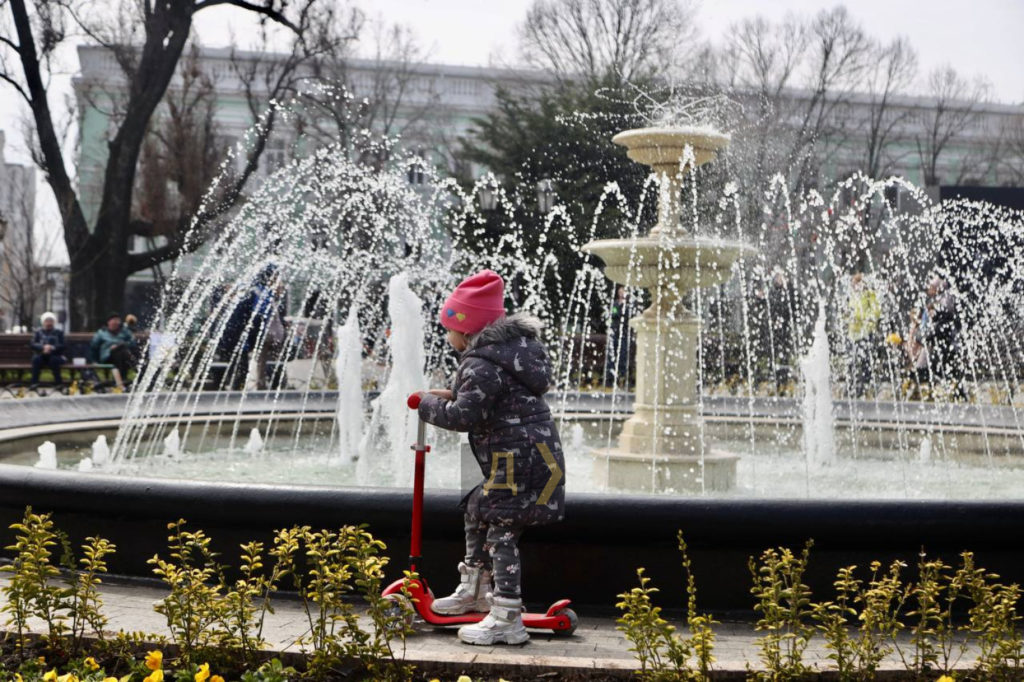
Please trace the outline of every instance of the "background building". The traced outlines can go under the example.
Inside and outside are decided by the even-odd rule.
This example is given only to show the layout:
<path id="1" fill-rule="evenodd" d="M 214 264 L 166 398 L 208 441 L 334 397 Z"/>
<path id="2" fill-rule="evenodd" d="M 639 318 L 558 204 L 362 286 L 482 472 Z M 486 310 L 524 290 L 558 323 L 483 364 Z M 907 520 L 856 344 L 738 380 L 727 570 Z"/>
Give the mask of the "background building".
<path id="1" fill-rule="evenodd" d="M 35 189 L 36 171 L 34 167 L 11 163 L 4 158 L 5 135 L 0 130 L 0 328 L 8 332 L 21 327 L 32 328 L 46 305 L 47 279 L 43 263 L 53 254 L 45 253 L 47 244 L 40 244 L 33 234 L 35 209 Z"/>
<path id="2" fill-rule="evenodd" d="M 819 115 L 807 171 L 799 182 L 823 187 L 874 166 L 879 176 L 899 175 L 920 186 L 1011 186 L 1024 184 L 1024 106 L 984 102 L 941 102 L 925 97 L 891 96 L 883 103 L 865 93 L 849 93 L 827 105 L 813 104 L 813 93 L 787 89 L 771 106 L 778 131 L 795 130 L 806 123 L 805 113 L 816 106 Z M 351 59 L 334 66 L 330 74 L 301 72 L 299 80 L 341 82 L 353 96 L 346 104 L 352 123 L 398 139 L 399 148 L 459 176 L 478 176 L 487 169 L 462 167 L 455 152 L 475 120 L 494 109 L 498 87 L 514 90 L 548 82 L 551 76 L 543 72 L 411 62 Z M 226 149 L 244 139 L 257 114 L 266 110 L 266 74 L 272 72 L 280 56 L 220 49 L 197 49 L 183 61 L 165 99 L 171 101 L 205 86 L 209 93 L 203 101 L 218 144 Z M 77 175 L 87 221 L 94 220 L 102 185 L 107 141 L 127 86 L 123 72 L 110 50 L 97 46 L 79 47 L 80 72 L 74 80 L 81 135 L 77 161 Z M 332 142 L 344 124 L 331 119 L 330 107 L 324 107 L 323 117 L 304 122 L 302 131 L 280 124 L 268 142 L 249 190 L 301 151 L 301 140 L 314 139 L 317 132 Z M 157 305 L 157 295 L 172 266 L 168 262 L 131 277 L 125 310 L 144 314 Z M 161 243 L 159 230 L 136 237 L 139 251 Z M 407 176 L 412 184 L 423 183 L 425 175 L 412 165 Z M 742 94 L 734 95 L 751 109 L 764 104 Z M 166 102 L 154 121 L 170 117 Z M 885 132 L 882 149 L 877 138 L 879 129 Z M 236 172 L 245 158 L 235 156 Z M 143 168 L 139 171 L 140 183 L 147 179 Z"/>

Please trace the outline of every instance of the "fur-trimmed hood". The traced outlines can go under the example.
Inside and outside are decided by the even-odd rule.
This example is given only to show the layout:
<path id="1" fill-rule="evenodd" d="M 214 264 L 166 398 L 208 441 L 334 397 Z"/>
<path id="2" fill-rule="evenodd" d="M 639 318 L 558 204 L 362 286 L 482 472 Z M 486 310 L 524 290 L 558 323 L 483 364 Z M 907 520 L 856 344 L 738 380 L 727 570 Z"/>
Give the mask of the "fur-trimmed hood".
<path id="1" fill-rule="evenodd" d="M 517 313 L 495 320 L 478 333 L 469 338 L 465 355 L 483 358 L 500 366 L 536 395 L 543 395 L 550 387 L 552 375 L 550 362 L 539 337 L 544 325 L 538 318 L 526 313 Z"/>
<path id="2" fill-rule="evenodd" d="M 467 351 L 482 347 L 523 337 L 528 338 L 538 338 L 543 328 L 543 323 L 537 318 L 527 313 L 516 313 L 512 315 L 502 317 L 489 324 L 476 334 L 468 338 Z"/>

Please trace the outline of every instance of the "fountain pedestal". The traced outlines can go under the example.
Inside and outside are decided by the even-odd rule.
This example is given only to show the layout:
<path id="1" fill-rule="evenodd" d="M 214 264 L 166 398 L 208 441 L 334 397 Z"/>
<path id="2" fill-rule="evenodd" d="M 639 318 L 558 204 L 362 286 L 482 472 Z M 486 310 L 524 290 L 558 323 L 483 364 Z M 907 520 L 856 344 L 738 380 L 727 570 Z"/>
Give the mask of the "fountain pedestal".
<path id="1" fill-rule="evenodd" d="M 653 167 L 660 180 L 658 223 L 645 238 L 589 242 L 583 249 L 603 259 L 606 276 L 617 283 L 649 289 L 653 304 L 629 323 L 636 334 L 636 398 L 633 415 L 625 422 L 616 448 L 593 450 L 596 482 L 610 488 L 643 492 L 727 490 L 735 486 L 737 457 L 705 448 L 698 398 L 697 361 L 700 320 L 683 302 L 686 292 L 726 281 L 735 260 L 752 249 L 743 243 L 689 236 L 680 226 L 680 195 L 682 180 L 689 164 L 699 165 L 708 161 L 729 141 L 727 136 L 702 130 L 652 128 L 621 132 L 612 140 L 629 148 L 629 158 Z"/>

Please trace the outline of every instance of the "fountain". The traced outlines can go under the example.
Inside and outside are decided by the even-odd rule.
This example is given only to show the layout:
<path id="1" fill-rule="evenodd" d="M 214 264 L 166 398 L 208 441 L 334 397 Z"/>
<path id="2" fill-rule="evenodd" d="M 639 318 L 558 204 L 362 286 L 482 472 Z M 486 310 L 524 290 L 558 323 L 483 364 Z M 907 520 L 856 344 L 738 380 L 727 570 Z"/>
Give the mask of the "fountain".
<path id="1" fill-rule="evenodd" d="M 684 295 L 692 289 L 720 284 L 729 278 L 733 262 L 754 250 L 746 244 L 690 235 L 681 227 L 681 192 L 684 175 L 710 160 L 729 142 L 729 136 L 705 129 L 657 127 L 622 131 L 612 141 L 628 148 L 629 159 L 651 166 L 660 181 L 657 223 L 646 237 L 593 241 L 583 249 L 603 259 L 606 277 L 620 284 L 647 288 L 651 295 L 652 305 L 629 324 L 637 333 L 636 399 L 633 414 L 624 423 L 617 447 L 594 450 L 596 479 L 607 487 L 637 491 L 723 491 L 735 486 L 737 456 L 706 448 L 699 406 L 697 354 L 700 320 L 685 304 Z"/>
<path id="2" fill-rule="evenodd" d="M 454 363 L 432 318 L 445 293 L 466 273 L 487 267 L 507 275 L 510 306 L 542 317 L 558 378 L 550 403 L 561 419 L 572 519 L 541 531 L 525 548 L 533 598 L 570 583 L 578 596 L 607 607 L 641 564 L 657 575 L 678 570 L 672 538 L 682 522 L 689 542 L 716 566 L 702 598 L 715 609 L 746 608 L 746 595 L 734 589 L 747 557 L 774 543 L 800 543 L 811 536 L 830 549 L 815 580 L 832 581 L 834 565 L 863 564 L 884 554 L 910 561 L 920 545 L 949 556 L 967 547 L 1005 557 L 998 571 L 1011 581 L 1024 580 L 1024 553 L 1006 546 L 1024 521 L 1024 347 L 1018 294 L 1024 285 L 1021 215 L 975 203 L 934 204 L 904 180 L 852 177 L 833 190 L 790 193 L 782 179 L 768 187 L 726 187 L 716 202 L 680 201 L 683 182 L 727 144 L 729 137 L 701 128 L 657 127 L 624 132 L 614 139 L 655 172 L 635 195 L 625 196 L 611 176 L 587 226 L 558 204 L 538 221 L 531 198 L 501 190 L 501 209 L 484 216 L 475 191 L 496 183 L 486 176 L 469 190 L 427 168 L 423 187 L 408 184 L 409 158 L 395 153 L 380 167 L 364 165 L 338 145 L 313 150 L 271 175 L 193 260 L 171 276 L 163 315 L 165 340 L 127 395 L 48 397 L 45 411 L 37 401 L 1 401 L 0 526 L 19 519 L 26 505 L 55 512 L 80 537 L 101 529 L 114 543 L 134 548 L 115 556 L 112 571 L 151 576 L 146 559 L 162 549 L 167 521 L 186 515 L 197 527 L 215 528 L 227 548 L 293 523 L 318 527 L 363 522 L 393 549 L 408 538 L 410 413 L 403 407 L 404 392 L 441 385 Z M 926 285 L 938 272 L 961 300 L 964 320 L 956 361 L 965 376 L 971 402 L 954 402 L 939 364 L 932 376 L 906 372 L 907 315 L 935 303 Z M 425 537 L 425 573 L 441 573 L 463 551 L 459 441 L 432 430 L 426 501 L 432 534 Z M 609 280 L 649 290 L 652 305 L 631 323 L 638 335 L 637 393 L 595 390 L 591 356 L 616 294 Z M 853 356 L 844 318 L 845 286 L 857 266 L 872 274 L 883 315 L 877 322 L 878 344 L 864 393 L 854 391 L 848 374 Z M 269 268 L 274 271 L 290 332 L 271 344 L 267 325 L 236 315 Z M 596 241 L 598 217 L 613 203 L 621 216 L 640 216 L 655 197 L 660 211 L 655 227 L 644 237 L 638 218 L 607 226 L 619 239 Z M 287 371 L 264 392 L 232 379 L 260 357 Z M 589 261 L 566 278 L 549 244 L 556 240 L 604 259 L 604 273 Z M 978 253 L 1006 255 L 993 276 L 976 267 Z M 540 225 L 541 247 L 522 237 Z M 727 241 L 713 225 L 737 226 Z"/>
<path id="3" fill-rule="evenodd" d="M 823 466 L 831 464 L 835 461 L 835 438 L 832 394 L 830 382 L 829 350 L 827 334 L 825 329 L 826 313 L 822 304 L 815 325 L 813 340 L 807 354 L 799 361 L 804 387 L 804 394 L 802 407 L 804 428 L 803 433 L 804 454 L 808 465 Z"/>
<path id="4" fill-rule="evenodd" d="M 250 432 L 249 438 L 244 447 L 244 450 L 248 455 L 253 456 L 259 455 L 264 450 L 264 440 L 258 428 L 252 428 Z"/>
<path id="5" fill-rule="evenodd" d="M 56 445 L 51 441 L 46 441 L 37 447 L 38 459 L 35 465 L 35 468 L 52 470 L 57 469 L 57 452 Z"/>

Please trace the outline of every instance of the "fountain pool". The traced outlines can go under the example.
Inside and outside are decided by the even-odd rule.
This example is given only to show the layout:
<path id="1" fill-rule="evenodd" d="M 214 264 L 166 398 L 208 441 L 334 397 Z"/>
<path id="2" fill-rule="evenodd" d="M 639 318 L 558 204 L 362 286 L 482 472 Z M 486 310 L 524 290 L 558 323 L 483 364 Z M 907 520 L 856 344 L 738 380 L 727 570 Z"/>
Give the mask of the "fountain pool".
<path id="1" fill-rule="evenodd" d="M 727 490 L 704 492 L 704 499 L 929 499 L 936 500 L 1015 499 L 1024 487 L 1024 462 L 1020 433 L 1013 428 L 1013 414 L 1007 409 L 962 406 L 939 419 L 927 408 L 906 416 L 898 426 L 865 402 L 852 412 L 837 409 L 832 458 L 825 463 L 807 455 L 802 430 L 803 405 L 794 400 L 765 399 L 758 402 L 758 417 L 750 419 L 745 401 L 708 399 L 703 416 L 705 435 L 718 448 L 738 454 L 735 486 Z M 362 468 L 343 452 L 337 437 L 336 416 L 327 410 L 296 414 L 284 412 L 271 419 L 259 414 L 209 416 L 204 410 L 193 416 L 186 432 L 179 421 L 169 430 L 162 448 L 117 471 L 119 476 L 332 487 L 399 485 L 400 473 L 390 477 L 384 468 Z M 117 433 L 110 420 L 106 428 L 95 428 L 96 420 L 65 424 L 59 430 L 48 424 L 12 430 L 0 434 L 0 464 L 33 466 L 46 460 L 46 467 L 78 472 L 88 458 L 88 471 L 103 471 L 105 465 L 96 456 Z M 629 493 L 609 485 L 591 451 L 618 439 L 626 415 L 609 411 L 607 395 L 566 395 L 566 409 L 560 419 L 566 453 L 568 492 Z M 427 488 L 458 490 L 479 475 L 475 461 L 464 457 L 459 436 L 428 428 L 433 449 L 427 470 Z M 279 403 L 302 404 L 302 394 L 276 396 Z M 54 443 L 56 454 L 43 457 L 36 450 L 46 442 Z M 329 405 L 334 397 L 329 393 L 311 406 Z M 678 495 L 669 482 L 660 494 Z M 223 404 L 209 406 L 210 410 L 223 411 Z"/>

